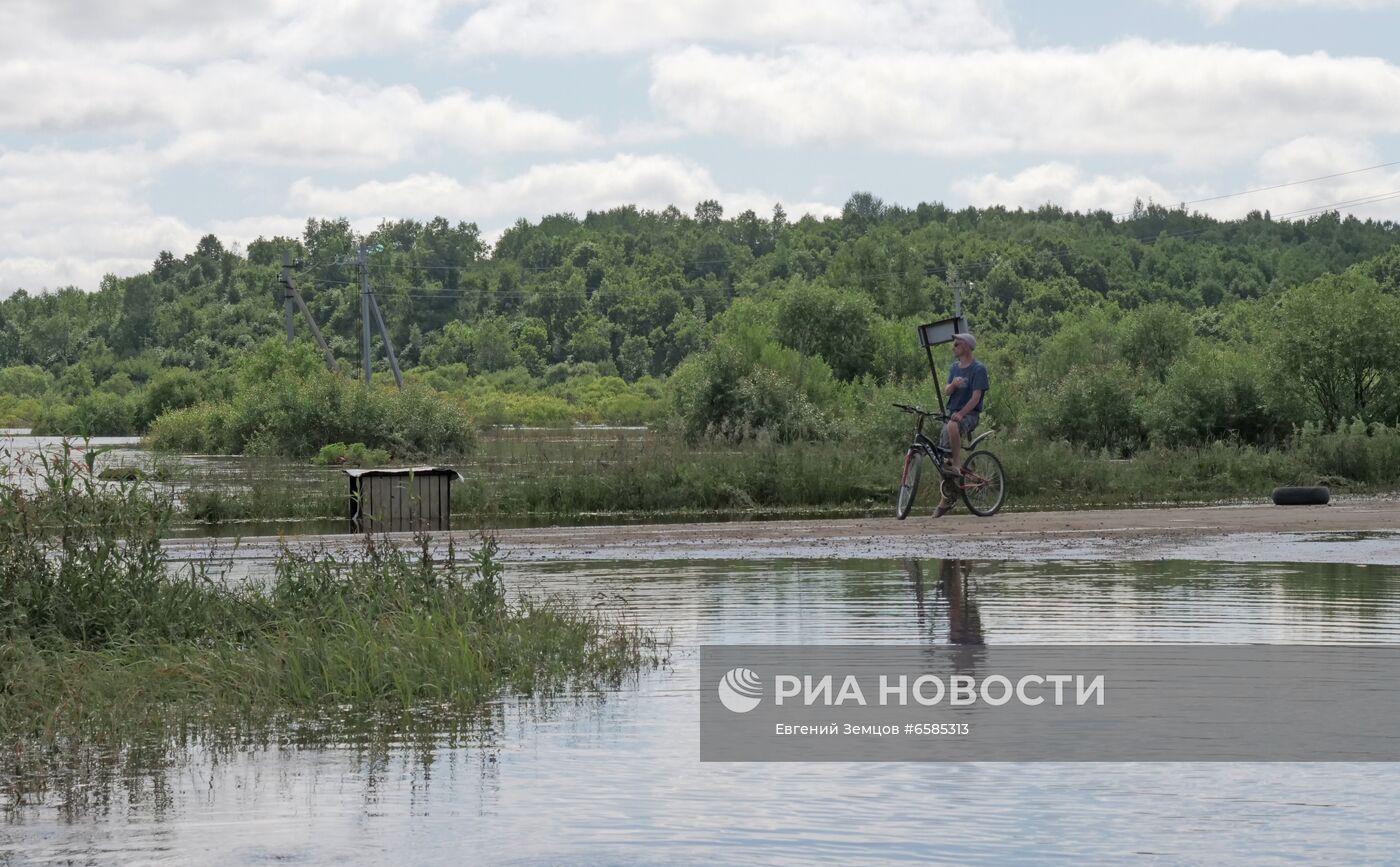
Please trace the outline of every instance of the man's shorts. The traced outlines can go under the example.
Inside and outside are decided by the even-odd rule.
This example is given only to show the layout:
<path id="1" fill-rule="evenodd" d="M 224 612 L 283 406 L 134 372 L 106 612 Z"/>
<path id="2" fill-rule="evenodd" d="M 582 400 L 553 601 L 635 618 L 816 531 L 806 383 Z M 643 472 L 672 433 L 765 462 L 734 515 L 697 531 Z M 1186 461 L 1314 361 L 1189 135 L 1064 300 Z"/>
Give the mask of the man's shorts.
<path id="1" fill-rule="evenodd" d="M 960 430 L 964 439 L 968 439 L 972 433 L 980 423 L 980 413 L 971 413 L 964 418 L 959 424 Z M 946 425 L 941 429 L 939 444 L 945 449 L 950 448 L 950 444 L 948 440 L 948 433 Z"/>

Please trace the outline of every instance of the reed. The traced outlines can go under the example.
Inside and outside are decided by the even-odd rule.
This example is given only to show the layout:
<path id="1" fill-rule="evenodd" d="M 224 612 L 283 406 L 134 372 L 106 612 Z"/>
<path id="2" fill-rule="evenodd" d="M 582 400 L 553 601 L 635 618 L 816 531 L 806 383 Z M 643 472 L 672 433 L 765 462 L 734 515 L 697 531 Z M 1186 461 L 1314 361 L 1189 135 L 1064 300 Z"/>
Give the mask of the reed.
<path id="1" fill-rule="evenodd" d="M 628 619 L 625 607 L 585 606 L 568 597 L 508 595 L 493 541 L 485 538 L 477 550 L 435 552 L 425 535 L 409 546 L 369 538 L 355 555 L 282 551 L 270 583 L 230 585 L 203 563 L 177 568 L 164 555 L 159 539 L 171 512 L 169 502 L 143 498 L 137 486 L 98 485 L 86 466 L 47 466 L 51 490 L 25 490 L 11 483 L 0 487 L 0 731 L 25 739 L 55 739 L 104 729 L 126 731 L 191 717 L 237 719 L 287 712 L 407 713 L 428 705 L 443 712 L 467 712 L 501 689 L 533 690 L 614 680 L 663 658 L 666 648 Z"/>

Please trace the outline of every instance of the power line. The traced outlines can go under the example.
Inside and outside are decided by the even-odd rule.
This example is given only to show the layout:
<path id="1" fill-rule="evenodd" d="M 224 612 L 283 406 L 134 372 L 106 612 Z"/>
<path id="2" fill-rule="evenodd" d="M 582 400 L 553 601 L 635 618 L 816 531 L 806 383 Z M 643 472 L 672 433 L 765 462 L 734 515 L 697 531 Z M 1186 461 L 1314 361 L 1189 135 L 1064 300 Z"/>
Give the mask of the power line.
<path id="1" fill-rule="evenodd" d="M 1275 190 L 1293 186 L 1357 174 L 1400 165 L 1400 161 L 1393 161 L 1387 163 L 1320 176 L 1262 187 L 1183 202 L 1182 206 L 1221 200 L 1255 193 Z"/>
<path id="2" fill-rule="evenodd" d="M 1282 214 L 1277 218 L 1284 219 L 1294 216 L 1304 215 L 1316 212 L 1323 212 L 1343 207 L 1359 207 L 1400 197 L 1400 190 L 1394 190 L 1389 192 L 1377 194 L 1356 199 L 1333 203 L 1326 205 L 1303 209 Z"/>

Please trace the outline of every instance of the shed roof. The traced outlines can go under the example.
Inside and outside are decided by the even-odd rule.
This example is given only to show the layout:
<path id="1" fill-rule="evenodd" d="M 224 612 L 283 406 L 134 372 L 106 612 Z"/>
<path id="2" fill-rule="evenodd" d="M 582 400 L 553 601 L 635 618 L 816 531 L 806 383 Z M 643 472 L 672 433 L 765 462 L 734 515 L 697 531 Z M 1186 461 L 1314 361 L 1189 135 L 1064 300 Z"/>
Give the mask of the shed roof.
<path id="1" fill-rule="evenodd" d="M 416 467 L 390 467 L 342 469 L 343 473 L 352 478 L 359 478 L 367 476 L 395 476 L 406 477 L 411 474 L 416 476 L 431 475 L 451 475 L 458 481 L 463 481 L 464 477 L 455 469 L 448 467 L 426 466 L 418 466 Z"/>

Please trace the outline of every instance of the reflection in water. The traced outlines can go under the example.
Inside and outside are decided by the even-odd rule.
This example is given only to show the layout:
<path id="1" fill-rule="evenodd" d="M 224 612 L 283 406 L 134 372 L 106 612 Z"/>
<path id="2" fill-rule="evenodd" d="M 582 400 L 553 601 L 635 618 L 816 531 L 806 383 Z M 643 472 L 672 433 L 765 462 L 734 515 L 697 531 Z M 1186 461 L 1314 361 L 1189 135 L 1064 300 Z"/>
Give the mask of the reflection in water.
<path id="1" fill-rule="evenodd" d="M 939 561 L 939 575 L 935 590 L 934 605 L 946 609 L 947 639 L 950 644 L 962 646 L 977 646 L 985 644 L 981 620 L 970 582 L 971 561 L 950 558 Z M 905 559 L 902 564 L 915 596 L 919 624 L 922 630 L 926 616 L 926 594 L 922 563 L 914 559 Z M 933 630 L 933 622 L 928 628 Z"/>
<path id="2" fill-rule="evenodd" d="M 1117 862 L 1147 856 L 1164 863 L 1245 861 L 1386 862 L 1400 846 L 1394 826 L 1400 765 L 984 764 L 701 764 L 697 757 L 699 644 L 916 644 L 976 656 L 985 645 L 1113 642 L 1400 643 L 1400 568 L 1196 563 L 1057 563 L 848 561 L 517 564 L 506 575 L 515 590 L 622 595 L 639 623 L 673 639 L 672 666 L 594 692 L 500 697 L 475 720 L 454 726 L 426 709 L 413 720 L 379 720 L 360 730 L 334 713 L 319 721 L 177 725 L 144 738 L 107 733 L 49 752 L 0 735 L 0 861 L 80 863 L 492 863 L 898 862 Z"/>

